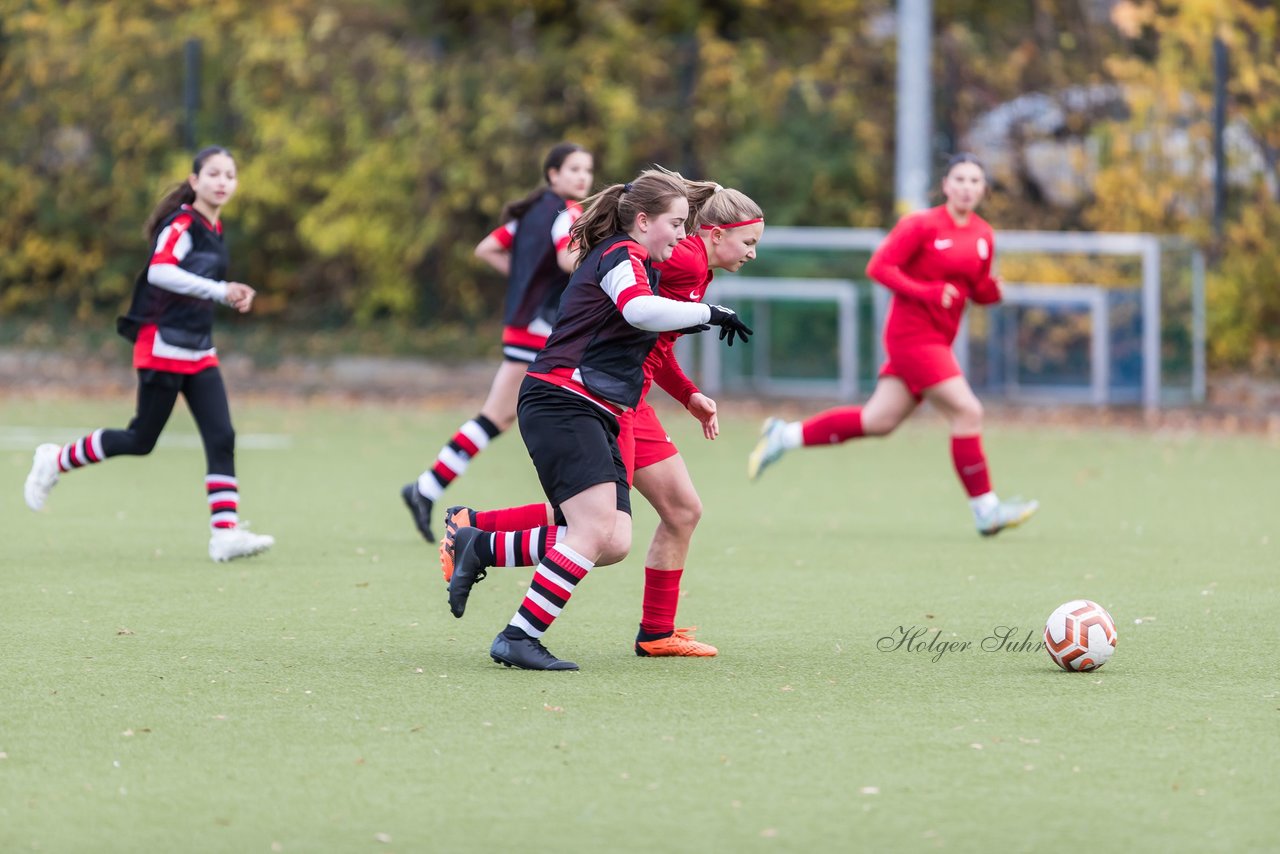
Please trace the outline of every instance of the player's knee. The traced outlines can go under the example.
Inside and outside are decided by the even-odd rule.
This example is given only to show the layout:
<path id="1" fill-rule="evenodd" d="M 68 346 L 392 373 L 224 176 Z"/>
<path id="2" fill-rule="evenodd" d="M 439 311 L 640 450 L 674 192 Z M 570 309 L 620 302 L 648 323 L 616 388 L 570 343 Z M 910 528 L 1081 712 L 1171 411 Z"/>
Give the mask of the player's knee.
<path id="1" fill-rule="evenodd" d="M 597 564 L 614 563 L 625 557 L 630 550 L 631 538 L 629 519 L 625 525 L 619 524 L 615 518 L 608 516 L 575 523 L 571 527 L 574 536 L 582 545 L 583 555 Z"/>
<path id="2" fill-rule="evenodd" d="M 885 436 L 893 432 L 901 421 L 890 413 L 863 413 L 862 423 L 863 434 L 869 436 Z"/>
<path id="3" fill-rule="evenodd" d="M 975 398 L 959 407 L 953 415 L 953 424 L 957 432 L 963 432 L 967 434 L 974 434 L 980 432 L 983 424 L 984 409 L 980 401 Z"/>
<path id="4" fill-rule="evenodd" d="M 206 441 L 212 454 L 229 455 L 234 454 L 236 436 L 234 428 L 229 424 L 224 427 L 211 429 L 206 434 Z"/>
<path id="5" fill-rule="evenodd" d="M 678 531 L 684 533 L 692 533 L 702 517 L 703 507 L 700 499 L 695 492 L 687 495 L 682 495 L 679 500 L 668 507 L 662 517 L 662 521 Z"/>
<path id="6" fill-rule="evenodd" d="M 150 454 L 154 449 L 158 441 L 159 436 L 159 432 L 142 432 L 132 431 L 131 441 L 126 452 L 133 455 L 145 456 Z"/>

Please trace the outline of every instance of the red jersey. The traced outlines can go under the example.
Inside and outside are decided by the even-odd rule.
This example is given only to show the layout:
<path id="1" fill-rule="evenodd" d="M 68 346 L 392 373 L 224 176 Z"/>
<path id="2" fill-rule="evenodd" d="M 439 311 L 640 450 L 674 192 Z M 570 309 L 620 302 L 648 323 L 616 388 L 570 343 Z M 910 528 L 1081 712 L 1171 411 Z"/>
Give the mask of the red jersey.
<path id="1" fill-rule="evenodd" d="M 659 296 L 687 302 L 700 302 L 704 300 L 708 286 L 713 277 L 709 262 L 705 244 L 699 235 L 691 235 L 679 242 L 668 260 L 654 265 L 659 272 L 658 289 Z M 644 362 L 645 381 L 642 400 L 655 382 L 684 406 L 699 389 L 683 371 L 675 358 L 674 345 L 682 333 L 671 331 L 659 333 L 658 341 Z"/>
<path id="2" fill-rule="evenodd" d="M 899 221 L 873 255 L 867 267 L 867 275 L 894 292 L 884 332 L 886 344 L 953 343 L 967 300 L 987 305 L 1000 299 L 999 289 L 990 274 L 995 249 L 993 231 L 989 224 L 975 213 L 971 213 L 965 226 L 957 225 L 944 205 L 910 214 Z M 948 308 L 943 308 L 941 298 L 945 284 L 953 285 L 961 296 Z"/>

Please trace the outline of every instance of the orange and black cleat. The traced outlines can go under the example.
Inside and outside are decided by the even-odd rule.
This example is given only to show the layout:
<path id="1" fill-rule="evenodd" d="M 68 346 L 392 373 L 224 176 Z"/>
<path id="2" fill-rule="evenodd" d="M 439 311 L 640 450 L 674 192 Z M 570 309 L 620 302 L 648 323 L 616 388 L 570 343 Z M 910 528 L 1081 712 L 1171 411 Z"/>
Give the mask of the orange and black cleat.
<path id="1" fill-rule="evenodd" d="M 445 533 L 439 547 L 441 571 L 446 582 L 451 581 L 454 570 L 454 541 L 458 528 L 474 527 L 474 510 L 463 506 L 452 506 L 445 512 Z"/>
<path id="2" fill-rule="evenodd" d="M 672 633 L 646 640 L 643 631 L 638 635 L 635 644 L 636 655 L 643 657 L 678 656 L 697 657 L 710 657 L 719 654 L 716 647 L 695 640 L 693 634 L 697 627 L 676 628 Z"/>

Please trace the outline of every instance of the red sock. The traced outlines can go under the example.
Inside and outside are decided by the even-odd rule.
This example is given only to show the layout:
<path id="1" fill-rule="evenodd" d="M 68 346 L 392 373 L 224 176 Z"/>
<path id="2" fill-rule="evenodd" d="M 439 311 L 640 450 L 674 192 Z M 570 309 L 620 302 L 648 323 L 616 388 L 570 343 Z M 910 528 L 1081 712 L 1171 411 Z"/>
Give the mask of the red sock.
<path id="1" fill-rule="evenodd" d="M 821 413 L 803 422 L 802 431 L 804 446 L 835 444 L 863 436 L 861 407 L 851 406 L 831 409 Z"/>
<path id="2" fill-rule="evenodd" d="M 524 530 L 549 525 L 545 503 L 539 503 L 489 511 L 477 511 L 475 515 L 476 528 L 491 532 L 508 532 Z"/>
<path id="3" fill-rule="evenodd" d="M 953 436 L 951 446 L 953 461 L 957 473 L 970 497 L 976 497 L 991 492 L 990 477 L 980 435 L 971 436 Z"/>
<path id="4" fill-rule="evenodd" d="M 641 630 L 651 634 L 661 634 L 674 631 L 681 579 L 683 568 L 668 570 L 646 567 L 642 609 Z"/>

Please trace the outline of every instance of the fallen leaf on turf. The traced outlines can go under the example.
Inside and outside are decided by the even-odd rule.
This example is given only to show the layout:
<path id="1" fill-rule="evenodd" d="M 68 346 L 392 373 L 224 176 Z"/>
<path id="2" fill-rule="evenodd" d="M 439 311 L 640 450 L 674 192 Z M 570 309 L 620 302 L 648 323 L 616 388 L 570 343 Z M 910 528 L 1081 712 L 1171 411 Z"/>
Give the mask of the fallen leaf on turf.
<path id="1" fill-rule="evenodd" d="M 359 588 L 366 588 L 369 586 L 369 582 L 365 581 L 367 582 L 356 583 L 355 586 Z"/>
<path id="2" fill-rule="evenodd" d="M 778 835 L 778 831 L 773 828 L 766 828 L 760 831 L 760 836 L 766 838 L 774 838 Z"/>
<path id="3" fill-rule="evenodd" d="M 972 749 L 981 750 L 985 747 L 980 743 L 972 743 L 969 745 Z"/>
<path id="4" fill-rule="evenodd" d="M 133 635 L 136 633 L 132 630 L 127 628 L 122 627 L 117 630 L 117 635 L 123 636 L 124 635 Z"/>
<path id="5" fill-rule="evenodd" d="M 122 732 L 122 736 L 129 737 L 134 736 L 134 731 L 131 729 L 127 729 Z"/>
<path id="6" fill-rule="evenodd" d="M 374 835 L 375 841 L 386 844 L 389 844 L 392 840 L 391 836 L 387 833 L 379 832 Z"/>
<path id="7" fill-rule="evenodd" d="M 867 787 L 862 787 L 859 791 L 860 794 L 865 795 L 876 795 L 880 793 L 879 788 L 874 786 L 865 786 Z"/>
<path id="8" fill-rule="evenodd" d="M 557 713 L 562 713 L 565 711 L 563 707 L 557 706 L 553 706 L 549 704 L 544 704 L 544 710 Z"/>
<path id="9" fill-rule="evenodd" d="M 282 845 L 278 842 L 271 842 L 271 850 L 274 852 L 281 852 L 284 850 Z"/>

